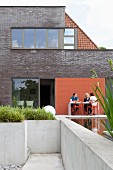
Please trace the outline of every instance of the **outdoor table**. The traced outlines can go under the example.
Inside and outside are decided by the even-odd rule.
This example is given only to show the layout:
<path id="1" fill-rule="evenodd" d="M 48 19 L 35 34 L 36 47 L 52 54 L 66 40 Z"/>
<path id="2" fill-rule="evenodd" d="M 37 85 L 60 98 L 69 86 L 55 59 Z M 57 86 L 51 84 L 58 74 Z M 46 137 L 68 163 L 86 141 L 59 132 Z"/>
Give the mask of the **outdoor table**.
<path id="1" fill-rule="evenodd" d="M 84 104 L 89 104 L 91 102 L 83 102 L 79 101 L 81 102 L 69 102 L 68 107 L 68 115 L 71 115 L 71 104 L 81 104 L 83 109 Z M 98 101 L 97 107 L 95 112 L 97 113 L 95 114 L 98 114 L 99 108 L 99 103 Z M 83 111 L 82 114 L 83 116 Z M 94 107 L 94 106 L 93 105 L 93 107 Z"/>
<path id="2" fill-rule="evenodd" d="M 71 104 L 82 104 L 82 109 L 84 104 L 89 104 L 89 102 L 83 102 L 79 101 L 81 102 L 69 102 L 68 105 L 68 115 L 71 115 Z M 83 114 L 83 113 L 82 112 L 82 114 Z"/>

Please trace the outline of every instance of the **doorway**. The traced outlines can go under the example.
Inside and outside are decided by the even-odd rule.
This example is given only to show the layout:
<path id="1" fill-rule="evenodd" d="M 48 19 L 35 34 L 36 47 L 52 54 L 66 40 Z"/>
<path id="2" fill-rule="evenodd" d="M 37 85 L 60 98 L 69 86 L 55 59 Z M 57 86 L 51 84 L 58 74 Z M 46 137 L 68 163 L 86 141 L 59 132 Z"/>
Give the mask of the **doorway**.
<path id="1" fill-rule="evenodd" d="M 41 108 L 45 106 L 50 105 L 54 107 L 55 107 L 55 88 L 54 85 L 55 87 L 54 83 L 55 85 L 54 81 L 55 83 L 54 79 L 40 79 L 40 106 Z"/>

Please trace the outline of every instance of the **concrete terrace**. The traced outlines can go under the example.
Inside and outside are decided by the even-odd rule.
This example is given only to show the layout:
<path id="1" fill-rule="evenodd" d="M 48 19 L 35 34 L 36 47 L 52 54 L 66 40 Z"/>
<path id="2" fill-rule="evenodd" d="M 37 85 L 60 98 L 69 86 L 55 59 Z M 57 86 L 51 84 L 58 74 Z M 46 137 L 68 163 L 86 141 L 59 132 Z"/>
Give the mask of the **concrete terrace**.
<path id="1" fill-rule="evenodd" d="M 63 162 L 62 161 L 61 154 L 34 154 L 30 155 L 30 156 L 28 160 L 24 166 L 22 170 L 64 170 Z"/>

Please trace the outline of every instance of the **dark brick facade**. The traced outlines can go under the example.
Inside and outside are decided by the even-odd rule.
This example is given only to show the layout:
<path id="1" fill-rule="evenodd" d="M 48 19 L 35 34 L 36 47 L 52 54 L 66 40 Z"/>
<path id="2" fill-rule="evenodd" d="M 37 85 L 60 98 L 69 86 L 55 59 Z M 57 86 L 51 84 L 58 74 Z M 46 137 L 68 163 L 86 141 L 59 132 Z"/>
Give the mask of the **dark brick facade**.
<path id="1" fill-rule="evenodd" d="M 99 77 L 107 77 L 111 75 L 113 78 L 113 73 L 110 69 L 107 61 L 108 57 L 113 59 L 113 51 L 109 50 L 105 51 L 98 51 L 90 50 L 86 51 L 68 50 L 34 50 L 36 51 L 28 50 L 11 50 L 9 54 L 0 57 L 0 87 L 1 101 L 6 103 L 10 103 L 11 101 L 12 87 L 12 83 L 11 78 L 31 78 L 37 78 L 35 77 L 50 79 L 58 77 L 77 77 L 90 77 L 91 75 L 90 69 L 94 68 L 97 72 Z"/>
<path id="2" fill-rule="evenodd" d="M 0 7 L 0 25 L 4 30 L 4 27 L 10 28 L 11 27 L 65 27 L 65 7 L 30 7 L 15 7 L 11 6 L 13 7 Z"/>
<path id="3" fill-rule="evenodd" d="M 53 50 L 16 50 L 10 49 L 10 40 L 11 36 L 10 31 L 11 27 L 42 27 L 46 26 L 51 27 L 64 27 L 65 23 L 65 7 L 46 8 L 40 7 L 0 7 L 0 38 L 1 36 L 0 43 L 0 101 L 4 104 L 11 104 L 12 90 L 12 83 L 11 79 L 14 78 L 38 78 L 36 77 L 50 79 L 58 77 L 91 77 L 90 69 L 94 68 L 97 72 L 99 77 L 108 77 L 109 75 L 113 76 L 113 72 L 111 72 L 107 61 L 108 57 L 113 59 L 113 51 L 111 50 L 102 51 L 96 50 Z"/>

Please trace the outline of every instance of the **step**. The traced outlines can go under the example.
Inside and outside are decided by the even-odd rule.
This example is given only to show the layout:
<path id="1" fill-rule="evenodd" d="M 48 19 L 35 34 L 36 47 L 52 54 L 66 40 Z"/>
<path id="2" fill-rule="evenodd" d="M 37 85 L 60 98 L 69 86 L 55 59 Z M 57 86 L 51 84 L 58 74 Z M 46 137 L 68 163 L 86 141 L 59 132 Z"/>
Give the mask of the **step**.
<path id="1" fill-rule="evenodd" d="M 29 158 L 26 163 L 23 167 L 22 170 L 64 170 L 64 168 L 62 160 L 61 154 L 56 154 L 57 153 L 53 154 L 31 154 L 29 157 Z"/>

